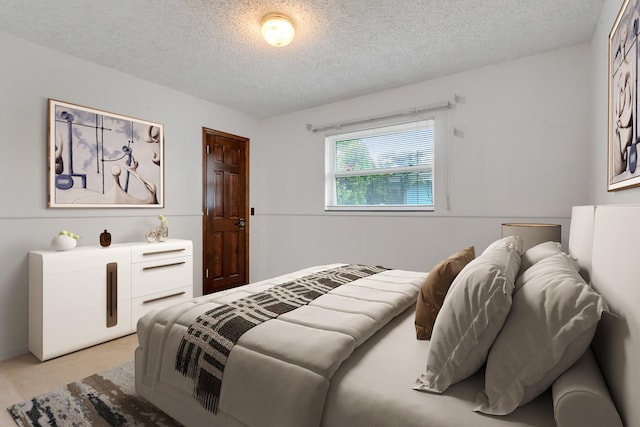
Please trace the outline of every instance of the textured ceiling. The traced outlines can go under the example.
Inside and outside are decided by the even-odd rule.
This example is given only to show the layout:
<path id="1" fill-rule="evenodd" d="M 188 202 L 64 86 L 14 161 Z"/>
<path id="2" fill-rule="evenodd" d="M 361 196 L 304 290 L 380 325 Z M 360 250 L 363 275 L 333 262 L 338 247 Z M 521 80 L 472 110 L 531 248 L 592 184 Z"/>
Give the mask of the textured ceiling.
<path id="1" fill-rule="evenodd" d="M 113 68 L 260 118 L 264 118 L 530 55 L 587 42 L 593 35 L 604 0 L 63 0 L 0 0 L 0 31 Z M 281 12 L 289 15 L 296 25 L 296 37 L 289 47 L 277 48 L 267 45 L 260 37 L 261 16 L 271 12 Z"/>

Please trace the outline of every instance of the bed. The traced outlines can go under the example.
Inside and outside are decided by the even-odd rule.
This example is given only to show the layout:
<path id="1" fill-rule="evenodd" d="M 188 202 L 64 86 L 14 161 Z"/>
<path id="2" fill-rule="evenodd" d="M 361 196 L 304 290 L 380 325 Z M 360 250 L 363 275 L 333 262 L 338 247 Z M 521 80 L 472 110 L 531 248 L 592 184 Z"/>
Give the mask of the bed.
<path id="1" fill-rule="evenodd" d="M 435 328 L 432 340 L 416 340 L 416 299 L 429 273 L 400 270 L 371 270 L 371 266 L 340 264 L 318 266 L 196 299 L 146 315 L 138 323 L 139 346 L 135 352 L 136 391 L 182 424 L 190 426 L 464 426 L 640 426 L 640 410 L 633 397 L 640 395 L 640 353 L 639 334 L 640 316 L 634 306 L 640 299 L 640 264 L 636 262 L 634 246 L 640 235 L 631 225 L 640 217 L 640 206 L 581 206 L 573 208 L 568 249 L 575 266 L 602 298 L 593 334 L 580 335 L 586 343 L 578 352 L 541 392 L 504 415 L 491 415 L 492 410 L 483 409 L 481 396 L 492 400 L 489 373 L 502 370 L 503 360 L 492 355 L 508 337 L 517 298 L 492 338 L 481 366 L 434 393 L 424 364 L 441 342 Z M 318 283 L 325 283 L 323 275 L 351 268 L 346 276 L 356 275 L 355 280 L 331 287 L 274 318 L 266 319 L 238 335 L 224 356 L 222 379 L 215 394 L 208 391 L 215 362 L 200 354 L 198 369 L 193 366 L 197 350 L 207 351 L 194 324 L 206 319 L 205 315 L 288 284 L 319 277 Z M 517 271 L 518 280 L 528 277 Z M 346 300 L 359 301 L 355 307 Z M 486 323 L 495 328 L 495 319 Z"/>

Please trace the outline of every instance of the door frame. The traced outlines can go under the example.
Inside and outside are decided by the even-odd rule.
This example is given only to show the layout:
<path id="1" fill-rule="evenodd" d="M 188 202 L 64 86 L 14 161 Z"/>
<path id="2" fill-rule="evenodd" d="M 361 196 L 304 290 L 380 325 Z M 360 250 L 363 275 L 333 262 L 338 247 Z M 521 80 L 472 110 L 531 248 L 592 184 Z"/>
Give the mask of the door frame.
<path id="1" fill-rule="evenodd" d="M 211 134 L 233 139 L 241 142 L 245 144 L 244 156 L 245 164 L 245 205 L 246 203 L 244 216 L 246 224 L 245 226 L 244 241 L 245 246 L 244 255 L 244 274 L 246 283 L 250 283 L 249 270 L 249 265 L 250 219 L 250 194 L 249 190 L 250 186 L 250 140 L 249 138 L 220 131 L 205 127 L 202 130 L 202 221 L 202 274 L 201 293 L 204 294 L 206 275 L 206 265 L 205 261 L 207 236 L 208 231 L 207 226 L 207 202 L 206 198 L 207 192 L 207 135 Z"/>

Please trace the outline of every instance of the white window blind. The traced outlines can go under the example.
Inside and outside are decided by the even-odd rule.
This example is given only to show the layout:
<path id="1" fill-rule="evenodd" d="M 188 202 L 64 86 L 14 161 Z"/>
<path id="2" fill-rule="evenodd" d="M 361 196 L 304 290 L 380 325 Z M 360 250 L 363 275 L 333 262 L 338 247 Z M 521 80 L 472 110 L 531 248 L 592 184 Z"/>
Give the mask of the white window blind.
<path id="1" fill-rule="evenodd" d="M 380 127 L 372 129 L 329 136 L 325 138 L 326 149 L 325 210 L 433 210 L 434 204 L 433 196 L 434 140 L 434 120 L 430 119 L 403 124 Z"/>

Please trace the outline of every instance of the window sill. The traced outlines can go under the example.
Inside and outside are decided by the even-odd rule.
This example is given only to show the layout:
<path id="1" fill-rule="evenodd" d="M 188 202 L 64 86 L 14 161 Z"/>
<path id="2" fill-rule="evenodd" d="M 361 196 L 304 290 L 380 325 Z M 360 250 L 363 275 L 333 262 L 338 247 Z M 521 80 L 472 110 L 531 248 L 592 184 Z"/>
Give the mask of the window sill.
<path id="1" fill-rule="evenodd" d="M 325 212 L 355 212 L 359 213 L 368 212 L 379 212 L 383 213 L 388 212 L 435 212 L 434 206 L 360 206 L 325 206 Z"/>

